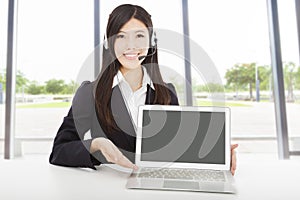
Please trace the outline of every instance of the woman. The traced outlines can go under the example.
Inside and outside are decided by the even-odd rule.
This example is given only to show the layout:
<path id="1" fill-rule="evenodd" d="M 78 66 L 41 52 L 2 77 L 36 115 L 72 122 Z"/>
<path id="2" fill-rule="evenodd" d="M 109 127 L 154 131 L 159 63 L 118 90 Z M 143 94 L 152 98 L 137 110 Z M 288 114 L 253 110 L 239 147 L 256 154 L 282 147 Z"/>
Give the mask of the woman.
<path id="1" fill-rule="evenodd" d="M 59 129 L 55 139 L 52 152 L 50 156 L 50 163 L 57 165 L 79 167 L 87 167 L 97 169 L 93 166 L 103 163 L 111 162 L 129 168 L 138 169 L 134 163 L 135 141 L 135 130 L 137 118 L 137 109 L 139 105 L 150 104 L 178 105 L 178 99 L 173 85 L 164 83 L 158 65 L 156 38 L 152 28 L 153 27 L 150 14 L 140 6 L 126 4 L 119 6 L 113 10 L 109 17 L 106 32 L 105 40 L 103 46 L 103 55 L 101 71 L 96 81 L 92 82 L 84 82 L 77 91 L 74 97 L 71 109 Z M 232 173 L 234 173 L 235 167 L 235 154 L 233 150 L 236 146 L 232 146 Z"/>

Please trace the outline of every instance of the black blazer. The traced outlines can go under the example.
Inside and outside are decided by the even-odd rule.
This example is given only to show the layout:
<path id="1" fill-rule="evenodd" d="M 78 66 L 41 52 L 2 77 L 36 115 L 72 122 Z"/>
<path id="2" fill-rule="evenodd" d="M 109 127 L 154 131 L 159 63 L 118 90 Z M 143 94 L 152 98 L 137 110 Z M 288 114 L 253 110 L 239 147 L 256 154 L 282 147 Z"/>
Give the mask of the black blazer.
<path id="1" fill-rule="evenodd" d="M 98 137 L 104 137 L 110 139 L 128 159 L 135 163 L 135 146 L 136 138 L 134 128 L 121 93 L 118 86 L 114 87 L 112 92 L 111 105 L 112 113 L 117 124 L 121 131 L 106 135 L 102 129 L 105 125 L 105 123 L 98 120 L 95 107 L 94 94 L 94 86 L 95 82 L 91 82 L 85 81 L 79 88 L 74 96 L 71 108 L 68 113 L 59 129 L 55 138 L 51 154 L 49 160 L 50 164 L 73 167 L 86 167 L 96 169 L 94 166 L 103 163 L 108 163 L 100 151 L 90 154 L 89 150 L 91 145 L 92 139 Z M 168 88 L 171 99 L 171 105 L 179 105 L 177 95 L 174 86 L 170 83 L 165 85 Z M 155 92 L 148 84 L 145 104 L 153 104 Z M 84 140 L 84 136 L 89 130 L 92 138 Z"/>

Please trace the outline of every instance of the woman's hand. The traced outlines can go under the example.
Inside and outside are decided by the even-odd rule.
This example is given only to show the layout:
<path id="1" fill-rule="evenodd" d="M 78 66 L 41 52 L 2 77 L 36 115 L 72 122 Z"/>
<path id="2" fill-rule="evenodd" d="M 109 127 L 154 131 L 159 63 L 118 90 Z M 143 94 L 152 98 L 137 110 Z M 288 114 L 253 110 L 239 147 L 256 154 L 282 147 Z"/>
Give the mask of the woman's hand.
<path id="1" fill-rule="evenodd" d="M 235 144 L 231 145 L 231 172 L 233 176 L 235 174 L 236 166 L 236 154 L 235 150 L 238 146 L 238 144 Z"/>
<path id="2" fill-rule="evenodd" d="M 135 164 L 132 163 L 129 159 L 124 156 L 121 152 L 110 140 L 105 138 L 99 137 L 92 140 L 90 151 L 92 153 L 98 150 L 100 150 L 108 162 L 114 163 L 127 168 L 131 168 L 135 170 L 139 169 L 138 168 Z"/>

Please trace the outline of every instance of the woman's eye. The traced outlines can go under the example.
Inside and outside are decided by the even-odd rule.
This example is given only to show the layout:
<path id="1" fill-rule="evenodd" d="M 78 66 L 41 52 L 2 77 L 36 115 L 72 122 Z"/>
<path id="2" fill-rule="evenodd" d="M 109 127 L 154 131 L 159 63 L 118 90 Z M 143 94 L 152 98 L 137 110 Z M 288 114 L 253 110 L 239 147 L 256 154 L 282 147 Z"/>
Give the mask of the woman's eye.
<path id="1" fill-rule="evenodd" d="M 117 35 L 117 39 L 120 38 L 124 38 L 126 36 L 122 35 Z"/>
<path id="2" fill-rule="evenodd" d="M 146 37 L 142 34 L 138 34 L 137 37 L 137 38 L 141 38 Z"/>

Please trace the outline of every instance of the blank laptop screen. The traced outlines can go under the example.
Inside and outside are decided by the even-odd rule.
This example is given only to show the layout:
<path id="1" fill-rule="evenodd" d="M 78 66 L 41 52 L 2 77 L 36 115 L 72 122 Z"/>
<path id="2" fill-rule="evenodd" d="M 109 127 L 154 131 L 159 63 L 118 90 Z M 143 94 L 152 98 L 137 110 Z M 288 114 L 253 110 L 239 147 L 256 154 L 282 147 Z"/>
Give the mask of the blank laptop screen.
<path id="1" fill-rule="evenodd" d="M 141 161 L 173 162 L 197 163 L 210 164 L 225 164 L 225 112 L 181 111 L 151 110 L 143 110 L 141 149 Z"/>

